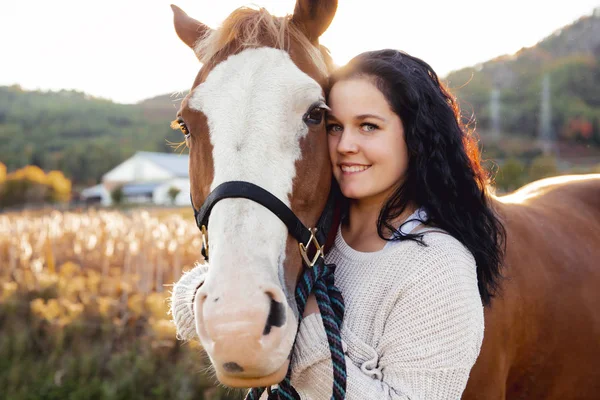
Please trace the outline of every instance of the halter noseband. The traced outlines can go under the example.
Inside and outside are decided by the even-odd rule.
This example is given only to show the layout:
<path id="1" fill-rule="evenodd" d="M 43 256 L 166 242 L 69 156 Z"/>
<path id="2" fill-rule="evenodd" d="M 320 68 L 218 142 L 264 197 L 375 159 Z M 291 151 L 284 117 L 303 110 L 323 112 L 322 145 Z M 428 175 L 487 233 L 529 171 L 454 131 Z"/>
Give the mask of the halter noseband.
<path id="1" fill-rule="evenodd" d="M 209 250 L 207 228 L 210 215 L 213 207 L 218 201 L 229 198 L 243 198 L 251 200 L 265 207 L 278 217 L 286 226 L 290 235 L 298 241 L 300 252 L 306 265 L 311 268 L 318 260 L 324 256 L 324 243 L 327 236 L 326 233 L 330 228 L 333 221 L 333 194 L 329 195 L 325 208 L 315 228 L 307 228 L 286 204 L 266 190 L 252 183 L 243 181 L 228 181 L 217 186 L 207 197 L 199 210 L 192 206 L 196 223 L 202 234 L 202 255 L 208 262 Z M 314 248 L 314 254 L 312 258 L 308 257 L 311 253 L 309 250 L 311 243 Z"/>

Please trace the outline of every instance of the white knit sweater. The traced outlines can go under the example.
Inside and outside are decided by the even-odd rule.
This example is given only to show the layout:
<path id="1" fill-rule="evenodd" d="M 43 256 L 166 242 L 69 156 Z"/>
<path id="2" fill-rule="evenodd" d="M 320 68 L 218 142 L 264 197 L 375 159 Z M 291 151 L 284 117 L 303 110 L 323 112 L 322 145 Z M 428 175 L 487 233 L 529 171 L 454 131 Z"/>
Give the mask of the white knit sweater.
<path id="1" fill-rule="evenodd" d="M 343 295 L 346 307 L 342 335 L 346 355 L 348 400 L 369 399 L 460 399 L 472 367 L 478 356 L 483 338 L 484 324 L 482 303 L 478 292 L 475 261 L 472 255 L 459 241 L 437 229 L 427 228 L 422 230 L 427 248 L 412 241 L 394 242 L 378 252 L 358 252 L 346 244 L 339 230 L 333 247 L 327 256 L 327 262 L 336 264 L 335 281 Z M 302 399 L 325 400 L 331 397 L 333 375 L 329 346 L 319 313 L 304 318 L 300 326 L 294 352 L 292 370 L 292 383 Z M 180 336 L 187 340 L 194 335 L 193 315 L 189 306 L 194 290 L 202 282 L 205 269 L 199 267 L 184 276 L 173 288 L 172 312 Z"/>

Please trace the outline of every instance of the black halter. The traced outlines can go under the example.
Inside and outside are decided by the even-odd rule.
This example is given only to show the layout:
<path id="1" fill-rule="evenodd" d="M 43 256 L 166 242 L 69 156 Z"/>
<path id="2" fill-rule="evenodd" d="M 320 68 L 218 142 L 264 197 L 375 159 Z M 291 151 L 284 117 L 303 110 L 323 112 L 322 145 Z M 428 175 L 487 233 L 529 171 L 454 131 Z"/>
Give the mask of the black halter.
<path id="1" fill-rule="evenodd" d="M 211 210 L 218 201 L 228 198 L 245 198 L 262 205 L 276 215 L 287 227 L 288 231 L 298 242 L 305 262 L 310 267 L 316 262 L 318 258 L 323 256 L 323 246 L 332 223 L 334 206 L 333 191 L 329 195 L 325 208 L 319 219 L 316 228 L 309 229 L 304 225 L 288 206 L 275 196 L 266 190 L 254 184 L 243 181 L 228 181 L 219 185 L 208 195 L 200 209 L 196 210 L 192 202 L 196 223 L 203 235 L 202 254 L 207 261 L 209 256 L 208 245 L 207 228 Z M 312 242 L 316 252 L 312 260 L 308 260 L 307 250 Z"/>

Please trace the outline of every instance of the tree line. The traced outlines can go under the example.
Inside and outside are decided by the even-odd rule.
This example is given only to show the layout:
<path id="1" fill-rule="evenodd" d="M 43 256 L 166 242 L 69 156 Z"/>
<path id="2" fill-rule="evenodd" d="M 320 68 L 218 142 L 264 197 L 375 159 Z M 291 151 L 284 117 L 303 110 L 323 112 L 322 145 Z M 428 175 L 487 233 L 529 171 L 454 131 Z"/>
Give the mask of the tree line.
<path id="1" fill-rule="evenodd" d="M 175 112 L 173 107 L 164 107 L 163 112 L 156 112 L 141 105 L 124 105 L 92 97 L 80 92 L 63 90 L 56 92 L 26 91 L 16 86 L 0 87 L 0 159 L 10 171 L 29 165 L 37 166 L 44 170 L 60 170 L 77 185 L 90 185 L 98 182 L 103 174 L 138 151 L 173 151 L 168 142 L 180 141 L 180 136 L 169 128 L 169 112 L 171 119 Z"/>

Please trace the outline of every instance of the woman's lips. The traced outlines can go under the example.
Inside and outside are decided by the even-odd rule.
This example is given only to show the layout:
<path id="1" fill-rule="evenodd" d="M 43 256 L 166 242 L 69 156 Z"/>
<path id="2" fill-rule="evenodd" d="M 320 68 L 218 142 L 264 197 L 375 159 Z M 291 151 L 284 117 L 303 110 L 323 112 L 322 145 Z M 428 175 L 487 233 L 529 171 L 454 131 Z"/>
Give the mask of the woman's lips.
<path id="1" fill-rule="evenodd" d="M 340 164 L 340 168 L 343 174 L 346 175 L 357 174 L 363 172 L 369 168 L 370 168 L 370 165 L 348 164 Z"/>

